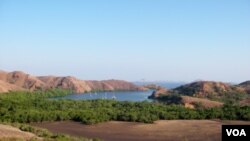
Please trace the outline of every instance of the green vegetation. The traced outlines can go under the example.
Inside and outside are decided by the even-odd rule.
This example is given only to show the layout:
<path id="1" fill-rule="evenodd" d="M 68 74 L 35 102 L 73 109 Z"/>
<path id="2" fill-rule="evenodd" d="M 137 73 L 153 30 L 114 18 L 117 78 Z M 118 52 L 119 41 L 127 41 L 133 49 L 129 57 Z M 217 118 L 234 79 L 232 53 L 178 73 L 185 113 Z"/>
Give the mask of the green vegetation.
<path id="1" fill-rule="evenodd" d="M 239 104 L 240 101 L 244 99 L 249 97 L 249 95 L 244 93 L 228 93 L 224 95 L 223 95 L 221 99 L 222 102 L 227 103 L 235 104 Z"/>
<path id="2" fill-rule="evenodd" d="M 160 102 L 168 104 L 181 104 L 181 101 L 182 99 L 180 94 L 173 94 L 169 95 L 161 95 L 155 99 L 157 102 Z"/>
<path id="3" fill-rule="evenodd" d="M 12 92 L 0 95 L 0 121 L 5 122 L 15 122 L 24 123 L 48 121 L 55 121 L 70 120 L 79 121 L 85 124 L 92 124 L 100 122 L 115 120 L 122 121 L 133 121 L 138 122 L 151 123 L 156 120 L 163 119 L 215 119 L 242 120 L 250 120 L 250 107 L 248 106 L 241 107 L 236 105 L 226 104 L 223 108 L 200 109 L 188 109 L 180 105 L 168 105 L 161 103 L 139 102 L 120 102 L 112 100 L 61 100 L 49 99 L 54 95 L 62 95 L 68 93 L 66 92 L 57 93 L 61 90 L 52 90 L 45 92 Z"/>
<path id="4" fill-rule="evenodd" d="M 225 103 L 236 105 L 239 105 L 239 102 L 242 100 L 246 99 L 250 97 L 250 95 L 249 95 L 245 93 L 227 92 L 228 93 L 223 93 L 219 96 L 217 96 L 214 94 L 208 94 L 207 97 L 197 97 L 198 98 L 207 98 L 207 99 L 220 102 Z M 156 101 L 162 102 L 168 104 L 180 104 L 181 100 L 181 96 L 185 96 L 184 94 L 180 94 L 172 92 L 172 93 L 168 95 L 163 95 L 165 94 L 158 96 L 160 97 L 155 98 Z M 200 106 L 200 104 L 196 105 L 199 106 Z M 191 97 L 196 97 L 197 96 L 194 96 Z"/>

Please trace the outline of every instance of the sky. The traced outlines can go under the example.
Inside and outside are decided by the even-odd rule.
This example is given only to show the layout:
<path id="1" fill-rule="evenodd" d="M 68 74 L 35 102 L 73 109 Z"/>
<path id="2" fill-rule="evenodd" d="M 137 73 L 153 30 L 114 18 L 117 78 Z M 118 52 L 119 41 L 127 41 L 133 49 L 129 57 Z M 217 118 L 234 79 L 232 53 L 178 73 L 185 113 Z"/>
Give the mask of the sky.
<path id="1" fill-rule="evenodd" d="M 66 0 L 42 0 L 38 1 L 30 0 L 0 0 L 0 69 L 7 71 L 20 70 L 35 75 L 52 75 L 65 76 L 72 75 L 81 79 L 92 80 L 115 79 L 121 79 L 131 81 L 183 81 L 188 82 L 198 80 L 209 80 L 229 82 L 241 82 L 250 79 L 250 0 Z"/>

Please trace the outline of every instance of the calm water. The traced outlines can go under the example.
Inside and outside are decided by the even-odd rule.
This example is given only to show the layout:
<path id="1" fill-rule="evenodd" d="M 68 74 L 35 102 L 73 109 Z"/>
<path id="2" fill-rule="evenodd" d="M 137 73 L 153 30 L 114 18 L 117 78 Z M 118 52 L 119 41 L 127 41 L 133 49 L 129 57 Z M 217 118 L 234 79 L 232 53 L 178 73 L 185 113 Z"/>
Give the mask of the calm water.
<path id="1" fill-rule="evenodd" d="M 143 100 L 151 101 L 148 99 L 148 95 L 149 96 L 152 94 L 153 90 L 149 90 L 147 91 L 124 91 L 106 92 L 99 92 L 93 93 L 95 92 L 89 93 L 77 94 L 73 94 L 61 97 L 57 97 L 56 99 L 68 99 L 81 100 L 86 99 L 84 100 L 97 99 L 114 99 L 120 101 L 145 101 Z"/>

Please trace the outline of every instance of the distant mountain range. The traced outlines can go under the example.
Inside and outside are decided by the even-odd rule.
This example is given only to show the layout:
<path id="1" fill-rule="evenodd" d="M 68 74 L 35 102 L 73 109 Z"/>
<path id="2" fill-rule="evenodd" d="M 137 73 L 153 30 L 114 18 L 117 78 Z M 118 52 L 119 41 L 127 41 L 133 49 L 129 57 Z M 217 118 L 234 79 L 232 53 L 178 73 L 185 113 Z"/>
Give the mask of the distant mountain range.
<path id="1" fill-rule="evenodd" d="M 80 93 L 92 91 L 114 91 L 119 90 L 117 91 L 125 90 L 130 91 L 141 90 L 145 90 L 145 88 L 141 87 L 129 82 L 121 80 L 105 80 L 101 81 L 89 80 L 81 80 L 76 78 L 72 76 L 65 76 L 61 77 L 55 76 L 33 76 L 29 74 L 19 71 L 8 72 L 4 71 L 0 71 L 0 92 L 17 91 L 27 90 L 28 91 L 41 90 L 45 90 L 53 88 L 56 88 L 69 89 L 76 93 Z"/>

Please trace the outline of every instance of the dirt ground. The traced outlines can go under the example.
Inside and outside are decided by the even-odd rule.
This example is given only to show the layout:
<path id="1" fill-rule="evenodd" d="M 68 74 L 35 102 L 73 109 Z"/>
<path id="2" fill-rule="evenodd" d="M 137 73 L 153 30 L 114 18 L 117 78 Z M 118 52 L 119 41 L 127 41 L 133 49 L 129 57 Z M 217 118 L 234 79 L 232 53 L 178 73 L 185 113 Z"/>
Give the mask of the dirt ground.
<path id="1" fill-rule="evenodd" d="M 93 138 L 96 137 L 101 139 L 105 141 L 162 141 L 202 141 L 200 140 L 207 141 L 221 141 L 221 124 L 246 124 L 250 125 L 250 121 L 231 121 L 209 120 L 160 120 L 162 121 L 157 121 L 153 124 L 148 124 L 128 122 L 122 122 L 114 121 L 92 125 L 84 125 L 78 122 L 69 121 L 57 122 L 53 122 L 35 123 L 31 125 L 46 128 L 55 133 L 63 133 L 72 135 L 77 136 L 81 136 Z"/>
<path id="2" fill-rule="evenodd" d="M 28 132 L 24 132 L 20 130 L 19 129 L 8 125 L 4 125 L 0 124 L 0 140 L 5 140 L 3 139 L 10 140 L 16 140 L 14 139 L 21 140 L 29 140 L 33 138 L 37 138 L 36 135 L 33 134 Z"/>

